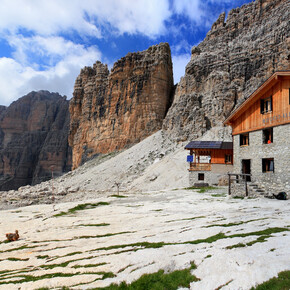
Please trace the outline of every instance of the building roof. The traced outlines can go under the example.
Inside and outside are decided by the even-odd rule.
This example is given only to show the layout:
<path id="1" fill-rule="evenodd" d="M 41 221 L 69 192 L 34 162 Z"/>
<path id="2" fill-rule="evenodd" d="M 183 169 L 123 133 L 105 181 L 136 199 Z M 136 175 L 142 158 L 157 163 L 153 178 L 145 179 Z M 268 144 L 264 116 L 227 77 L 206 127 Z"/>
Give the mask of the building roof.
<path id="1" fill-rule="evenodd" d="M 268 89 L 270 85 L 271 86 L 275 85 L 279 80 L 280 77 L 286 76 L 290 76 L 290 71 L 289 70 L 285 71 L 278 71 L 276 72 L 270 77 L 260 86 L 242 103 L 239 107 L 232 111 L 228 118 L 222 123 L 229 125 L 230 125 L 234 119 L 238 118 L 245 110 L 261 97 L 264 92 L 265 94 L 265 89 Z"/>
<path id="2" fill-rule="evenodd" d="M 185 148 L 186 149 L 233 149 L 233 142 L 214 141 L 192 141 L 186 145 Z"/>

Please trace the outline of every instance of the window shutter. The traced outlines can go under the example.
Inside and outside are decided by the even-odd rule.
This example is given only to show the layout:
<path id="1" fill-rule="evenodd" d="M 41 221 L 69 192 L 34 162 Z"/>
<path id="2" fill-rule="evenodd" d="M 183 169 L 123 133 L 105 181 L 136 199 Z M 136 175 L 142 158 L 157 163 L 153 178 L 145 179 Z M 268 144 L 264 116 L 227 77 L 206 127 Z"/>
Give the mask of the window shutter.
<path id="1" fill-rule="evenodd" d="M 263 114 L 264 112 L 264 100 L 262 100 L 264 99 L 260 100 L 260 113 Z"/>

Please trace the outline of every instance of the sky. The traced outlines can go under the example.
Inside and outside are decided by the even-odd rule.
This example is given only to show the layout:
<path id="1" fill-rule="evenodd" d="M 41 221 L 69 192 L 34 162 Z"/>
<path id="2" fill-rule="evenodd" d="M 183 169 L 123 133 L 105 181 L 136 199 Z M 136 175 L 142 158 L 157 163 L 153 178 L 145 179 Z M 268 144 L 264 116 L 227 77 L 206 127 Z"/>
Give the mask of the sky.
<path id="1" fill-rule="evenodd" d="M 92 66 L 98 60 L 107 64 L 111 68 L 116 61 L 128 53 L 145 50 L 152 45 L 162 42 L 170 43 L 173 64 L 174 82 L 177 83 L 184 74 L 186 64 L 190 61 L 191 48 L 203 40 L 220 13 L 229 11 L 253 0 L 0 0 L 0 105 L 8 106 L 12 102 L 32 91 L 45 90 L 66 95 L 69 100 L 72 96 L 74 83 L 83 66 Z"/>

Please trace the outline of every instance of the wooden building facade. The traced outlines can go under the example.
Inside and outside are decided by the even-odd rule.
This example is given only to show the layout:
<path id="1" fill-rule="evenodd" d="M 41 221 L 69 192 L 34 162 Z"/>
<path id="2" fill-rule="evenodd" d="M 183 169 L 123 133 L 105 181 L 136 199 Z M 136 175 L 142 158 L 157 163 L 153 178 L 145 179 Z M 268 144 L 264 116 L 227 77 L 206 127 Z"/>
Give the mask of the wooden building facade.
<path id="1" fill-rule="evenodd" d="M 220 178 L 228 172 L 232 170 L 233 162 L 233 142 L 211 141 L 193 141 L 185 146 L 185 149 L 189 151 L 189 155 L 187 156 L 187 160 L 189 164 L 189 172 L 190 176 L 189 178 L 191 186 L 196 185 L 199 183 L 218 184 Z"/>
<path id="2" fill-rule="evenodd" d="M 239 107 L 231 113 L 224 123 L 231 126 L 234 144 L 234 167 L 235 173 L 244 173 L 252 175 L 252 180 L 270 193 L 275 193 L 279 190 L 285 191 L 290 189 L 290 91 L 290 71 L 278 71 L 267 80 Z"/>

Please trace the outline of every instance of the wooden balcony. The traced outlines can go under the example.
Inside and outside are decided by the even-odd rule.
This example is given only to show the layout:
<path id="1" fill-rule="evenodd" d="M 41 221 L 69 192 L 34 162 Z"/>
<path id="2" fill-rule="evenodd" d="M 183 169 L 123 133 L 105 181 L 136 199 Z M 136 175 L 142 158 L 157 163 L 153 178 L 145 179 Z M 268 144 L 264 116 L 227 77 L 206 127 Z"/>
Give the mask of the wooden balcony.
<path id="1" fill-rule="evenodd" d="M 191 162 L 190 164 L 190 168 L 189 171 L 211 171 L 211 163 L 195 163 Z"/>

